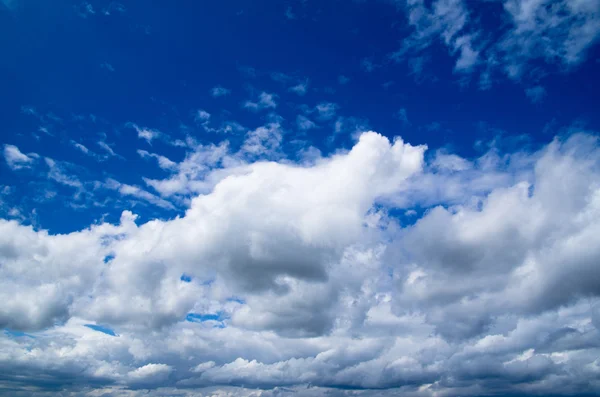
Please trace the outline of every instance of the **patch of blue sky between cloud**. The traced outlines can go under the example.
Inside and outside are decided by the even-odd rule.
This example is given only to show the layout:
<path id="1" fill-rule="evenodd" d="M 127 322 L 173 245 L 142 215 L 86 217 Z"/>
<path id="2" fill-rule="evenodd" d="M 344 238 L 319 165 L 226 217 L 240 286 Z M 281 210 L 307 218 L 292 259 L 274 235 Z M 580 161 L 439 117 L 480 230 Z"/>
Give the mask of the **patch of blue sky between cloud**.
<path id="1" fill-rule="evenodd" d="M 30 338 L 34 338 L 36 337 L 32 335 L 25 332 L 16 330 L 4 329 L 4 334 L 10 337 L 17 338 L 26 337 Z"/>
<path id="2" fill-rule="evenodd" d="M 180 280 L 184 282 L 189 283 L 192 281 L 193 277 L 184 273 L 180 276 Z"/>
<path id="3" fill-rule="evenodd" d="M 206 313 L 202 314 L 198 313 L 191 313 L 187 314 L 185 318 L 187 322 L 196 323 L 204 323 L 212 326 L 216 328 L 225 328 L 226 326 L 225 320 L 230 318 L 220 311 L 216 313 Z"/>
<path id="4" fill-rule="evenodd" d="M 98 332 L 111 336 L 115 337 L 119 336 L 115 333 L 115 331 L 109 327 L 101 325 L 93 324 L 84 324 L 84 326 Z"/>

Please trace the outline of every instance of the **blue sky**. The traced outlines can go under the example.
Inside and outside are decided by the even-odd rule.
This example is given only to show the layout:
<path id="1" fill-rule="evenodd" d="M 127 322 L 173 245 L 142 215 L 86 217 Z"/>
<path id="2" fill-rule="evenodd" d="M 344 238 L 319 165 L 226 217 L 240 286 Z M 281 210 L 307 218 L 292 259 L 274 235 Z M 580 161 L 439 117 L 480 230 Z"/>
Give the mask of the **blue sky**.
<path id="1" fill-rule="evenodd" d="M 599 324 L 597 249 L 600 105 L 600 1 L 458 0 L 152 2 L 1 0 L 0 5 L 0 221 L 0 274 L 7 304 L 0 312 L 1 343 L 11 353 L 0 359 L 0 368 L 24 368 L 32 378 L 20 379 L 14 371 L 0 378 L 0 395 L 65 392 L 115 394 L 145 389 L 157 395 L 191 395 L 195 392 L 253 395 L 255 387 L 277 396 L 291 391 L 319 395 L 356 389 L 367 396 L 401 392 L 414 395 L 567 394 L 600 391 L 597 336 Z M 58 361 L 59 375 L 48 373 L 45 362 L 53 362 L 59 345 L 67 358 Z M 83 364 L 88 369 L 80 384 L 68 378 Z M 22 353 L 33 349 L 41 352 L 37 360 Z M 41 375 L 53 378 L 47 385 L 33 379 Z"/>
<path id="2" fill-rule="evenodd" d="M 383 2 L 275 2 L 267 6 L 236 2 L 219 5 L 191 2 L 184 6 L 106 3 L 40 2 L 14 2 L 3 13 L 4 59 L 2 63 L 2 129 L 5 143 L 80 167 L 83 181 L 111 177 L 126 184 L 143 186 L 142 177 L 161 176 L 161 172 L 139 156 L 135 150 L 157 149 L 139 140 L 129 123 L 168 133 L 176 140 L 191 135 L 201 143 L 227 141 L 240 145 L 244 130 L 234 134 L 208 133 L 194 118 L 199 108 L 209 112 L 213 129 L 225 122 L 235 122 L 249 130 L 264 124 L 265 112 L 244 111 L 243 104 L 263 91 L 276 96 L 277 108 L 270 109 L 283 118 L 286 141 L 301 139 L 325 152 L 352 145 L 351 133 L 339 134 L 329 145 L 338 117 L 348 118 L 390 137 L 397 135 L 414 144 L 426 144 L 432 148 L 447 147 L 467 158 L 479 154 L 473 143 L 490 141 L 497 136 L 526 138 L 532 145 L 546 143 L 570 125 L 598 130 L 598 49 L 591 44 L 580 51 L 575 65 L 558 56 L 544 60 L 544 55 L 512 60 L 524 71 L 516 78 L 507 78 L 504 63 L 491 68 L 486 57 L 511 28 L 501 2 L 487 2 L 468 9 L 469 24 L 463 30 L 466 35 L 478 35 L 473 41 L 481 54 L 468 70 L 456 71 L 457 56 L 435 32 L 418 45 L 426 48 L 405 50 L 406 54 L 394 57 L 405 45 L 407 36 L 422 34 L 407 24 L 400 5 Z M 85 226 L 104 213 L 102 209 L 83 207 L 78 211 L 65 207 L 64 201 L 72 201 L 72 189 L 58 187 L 57 198 L 46 203 L 20 203 L 28 213 L 36 207 L 39 225 L 61 233 Z M 297 130 L 296 117 L 319 103 L 335 103 L 335 116 L 326 121 L 312 120 L 316 125 L 305 133 Z M 3 164 L 5 183 L 19 189 L 19 196 L 35 197 L 52 188 L 10 172 Z M 164 144 L 160 152 L 175 161 L 183 157 L 183 151 Z M 101 162 L 73 147 L 72 141 L 107 159 Z M 227 95 L 215 98 L 210 93 L 214 87 L 225 87 Z M 174 216 L 150 208 L 148 216 Z M 482 87 L 482 79 L 490 67 L 490 82 Z M 106 143 L 117 156 L 98 146 L 99 141 Z M 420 65 L 417 73 L 411 70 L 415 62 Z M 366 62 L 373 63 L 372 70 L 365 69 Z M 300 86 L 303 92 L 289 91 Z M 96 193 L 105 200 L 105 192 Z"/>

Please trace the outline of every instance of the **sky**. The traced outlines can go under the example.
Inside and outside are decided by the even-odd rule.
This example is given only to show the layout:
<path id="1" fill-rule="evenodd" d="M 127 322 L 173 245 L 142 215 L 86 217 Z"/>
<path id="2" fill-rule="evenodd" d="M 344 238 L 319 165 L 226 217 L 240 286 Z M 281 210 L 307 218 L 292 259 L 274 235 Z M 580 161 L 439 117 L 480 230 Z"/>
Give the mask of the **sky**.
<path id="1" fill-rule="evenodd" d="M 146 397 L 239 396 L 378 396 L 441 397 L 468 396 L 592 396 L 600 390 L 600 0 L 427 0 L 133 1 L 0 0 L 0 349 L 0 396 Z"/>

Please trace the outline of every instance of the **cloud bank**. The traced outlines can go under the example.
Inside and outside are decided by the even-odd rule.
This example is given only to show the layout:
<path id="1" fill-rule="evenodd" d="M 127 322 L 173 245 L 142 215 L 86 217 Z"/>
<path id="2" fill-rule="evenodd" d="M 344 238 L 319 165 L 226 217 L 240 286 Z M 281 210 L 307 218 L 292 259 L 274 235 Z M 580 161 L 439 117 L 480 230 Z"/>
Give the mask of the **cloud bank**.
<path id="1" fill-rule="evenodd" d="M 279 141 L 276 122 L 249 132 L 239 152 L 232 153 L 226 144 L 197 147 L 179 164 L 141 150 L 140 157 L 154 157 L 173 175 L 148 182 L 163 198 L 178 194 L 191 199 L 183 216 L 140 223 L 133 212 L 124 210 L 118 223 L 99 222 L 83 230 L 57 235 L 9 220 L 0 220 L 0 327 L 6 329 L 0 339 L 1 394 L 109 396 L 166 395 L 387 395 L 442 396 L 494 394 L 585 394 L 600 389 L 600 243 L 600 147 L 597 137 L 583 133 L 558 138 L 534 152 L 501 153 L 493 148 L 474 160 L 443 151 L 427 153 L 425 148 L 370 132 L 362 133 L 353 147 L 303 164 L 272 155 Z M 16 173 L 36 160 L 13 146 L 5 146 L 5 157 Z M 114 189 L 130 195 L 145 194 L 113 180 Z M 170 202 L 153 194 L 145 198 L 159 206 Z"/>

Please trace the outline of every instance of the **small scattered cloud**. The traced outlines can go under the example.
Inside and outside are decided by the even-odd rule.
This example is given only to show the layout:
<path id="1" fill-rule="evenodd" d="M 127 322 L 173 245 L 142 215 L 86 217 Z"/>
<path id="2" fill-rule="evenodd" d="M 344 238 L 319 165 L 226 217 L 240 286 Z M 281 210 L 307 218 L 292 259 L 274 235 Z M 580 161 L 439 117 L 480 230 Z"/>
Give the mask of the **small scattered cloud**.
<path id="1" fill-rule="evenodd" d="M 103 62 L 100 66 L 101 68 L 106 70 L 110 72 L 115 72 L 115 69 L 112 64 L 111 64 L 107 62 Z"/>
<path id="2" fill-rule="evenodd" d="M 121 183 L 114 179 L 108 178 L 102 186 L 107 189 L 117 191 L 121 196 L 134 198 L 168 210 L 174 210 L 176 209 L 174 205 L 168 201 L 153 194 L 137 186 Z"/>
<path id="3" fill-rule="evenodd" d="M 26 154 L 22 153 L 16 145 L 5 144 L 3 154 L 4 152 L 4 157 L 7 164 L 12 170 L 17 170 L 25 168 L 29 168 L 39 157 L 36 153 L 32 153 Z"/>
<path id="4" fill-rule="evenodd" d="M 44 160 L 49 170 L 47 174 L 48 178 L 62 185 L 68 186 L 80 190 L 83 188 L 83 183 L 74 175 L 68 174 L 66 169 L 69 164 L 67 163 L 55 161 L 55 160 L 45 156 Z"/>
<path id="5" fill-rule="evenodd" d="M 363 58 L 360 64 L 362 69 L 367 72 L 369 73 L 380 67 L 380 65 L 373 62 L 372 58 Z"/>
<path id="6" fill-rule="evenodd" d="M 241 73 L 247 77 L 253 78 L 257 77 L 257 71 L 254 67 L 248 66 L 240 66 L 238 69 Z"/>
<path id="7" fill-rule="evenodd" d="M 88 148 L 82 144 L 75 141 L 71 140 L 71 144 L 76 148 L 85 154 L 90 154 L 90 152 Z"/>
<path id="8" fill-rule="evenodd" d="M 307 78 L 306 80 L 295 85 L 289 88 L 288 91 L 295 93 L 301 96 L 305 95 L 308 89 L 308 86 L 309 82 Z"/>
<path id="9" fill-rule="evenodd" d="M 118 156 L 111 147 L 106 142 L 102 141 L 97 141 L 97 145 L 101 148 L 110 156 Z"/>
<path id="10" fill-rule="evenodd" d="M 335 117 L 337 111 L 340 107 L 336 103 L 328 102 L 321 102 L 315 106 L 314 110 L 317 114 L 317 118 L 320 120 L 329 120 Z"/>
<path id="11" fill-rule="evenodd" d="M 177 170 L 177 163 L 173 162 L 168 158 L 162 155 L 160 155 L 143 150 L 136 150 L 139 156 L 146 159 L 150 158 L 154 158 L 157 160 L 159 167 L 165 170 Z"/>
<path id="12" fill-rule="evenodd" d="M 80 17 L 85 18 L 96 14 L 96 10 L 94 9 L 93 5 L 87 2 L 83 2 L 77 7 L 76 8 L 77 13 Z"/>
<path id="13" fill-rule="evenodd" d="M 249 100 L 244 103 L 243 107 L 253 111 L 257 111 L 267 109 L 273 109 L 277 107 L 276 99 L 276 95 L 264 92 L 259 94 L 257 101 L 253 101 Z"/>
<path id="14" fill-rule="evenodd" d="M 404 126 L 410 125 L 410 122 L 407 115 L 407 111 L 405 108 L 401 108 L 396 112 L 395 116 L 401 121 Z"/>
<path id="15" fill-rule="evenodd" d="M 296 119 L 296 124 L 298 129 L 302 131 L 304 131 L 312 129 L 317 127 L 317 125 L 307 117 L 303 115 L 298 115 Z"/>
<path id="16" fill-rule="evenodd" d="M 338 82 L 340 85 L 344 85 L 348 83 L 350 80 L 350 78 L 344 75 L 339 75 L 338 78 Z"/>
<path id="17" fill-rule="evenodd" d="M 216 86 L 211 89 L 211 95 L 214 97 L 221 97 L 229 95 L 231 92 L 232 91 L 228 89 L 221 86 Z"/>
<path id="18" fill-rule="evenodd" d="M 132 128 L 137 132 L 138 136 L 138 138 L 146 140 L 149 144 L 155 139 L 159 138 L 162 134 L 160 131 L 144 127 L 141 127 L 134 123 L 128 123 L 127 125 Z"/>
<path id="19" fill-rule="evenodd" d="M 286 9 L 285 14 L 286 18 L 290 20 L 296 19 L 296 15 L 294 14 L 292 9 L 291 6 L 288 6 Z"/>
<path id="20" fill-rule="evenodd" d="M 529 98 L 532 103 L 537 104 L 542 102 L 546 96 L 547 94 L 546 89 L 542 86 L 538 85 L 533 87 L 527 88 L 525 90 L 526 96 Z"/>
<path id="21" fill-rule="evenodd" d="M 202 109 L 198 109 L 195 114 L 194 119 L 197 123 L 202 123 L 200 124 L 206 123 L 210 120 L 211 114 L 206 111 Z"/>

